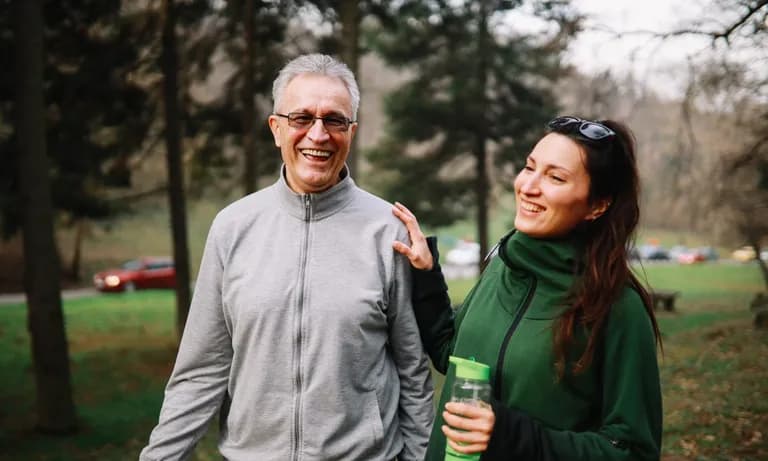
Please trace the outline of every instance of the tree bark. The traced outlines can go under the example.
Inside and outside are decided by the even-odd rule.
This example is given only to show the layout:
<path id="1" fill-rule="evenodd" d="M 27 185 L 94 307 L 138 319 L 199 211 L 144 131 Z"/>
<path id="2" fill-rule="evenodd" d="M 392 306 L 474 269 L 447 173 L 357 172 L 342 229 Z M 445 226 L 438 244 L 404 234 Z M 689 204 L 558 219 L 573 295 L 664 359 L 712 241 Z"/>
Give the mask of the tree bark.
<path id="1" fill-rule="evenodd" d="M 69 272 L 70 278 L 75 281 L 81 281 L 81 276 L 80 272 L 82 257 L 82 244 L 86 229 L 86 218 L 75 218 L 76 220 L 74 224 L 75 228 L 74 245 L 73 252 Z"/>
<path id="2" fill-rule="evenodd" d="M 342 0 L 341 3 L 339 13 L 342 30 L 341 37 L 341 51 L 342 59 L 360 82 L 358 74 L 359 66 L 359 30 L 360 16 L 358 0 Z M 355 180 L 359 185 L 362 179 L 359 174 L 360 158 L 358 135 L 353 140 L 350 153 L 347 162 L 351 175 L 356 175 Z M 358 109 L 357 120 L 359 124 L 360 119 L 360 113 Z"/>
<path id="3" fill-rule="evenodd" d="M 72 392 L 67 342 L 60 291 L 60 264 L 54 238 L 52 201 L 48 174 L 49 168 L 46 150 L 45 113 L 43 91 L 43 21 L 41 0 L 15 0 L 14 5 L 14 19 L 16 78 L 16 131 L 19 153 L 18 175 L 20 183 L 24 256 L 25 260 L 24 284 L 28 308 L 28 325 L 31 341 L 31 349 L 36 390 L 37 429 L 42 432 L 64 434 L 76 431 L 76 415 Z"/>
<path id="4" fill-rule="evenodd" d="M 163 76 L 163 97 L 165 117 L 165 128 L 164 133 L 169 181 L 168 193 L 171 216 L 174 261 L 176 274 L 176 318 L 178 337 L 181 338 L 188 314 L 190 301 L 190 278 L 184 182 L 182 169 L 179 104 L 178 99 L 178 61 L 175 31 L 175 10 L 173 0 L 163 0 L 163 19 L 161 65 Z"/>
<path id="5" fill-rule="evenodd" d="M 488 223 L 489 181 L 487 169 L 487 137 L 487 123 L 480 123 L 476 137 L 475 155 L 476 159 L 476 182 L 475 186 L 477 199 L 477 237 L 480 248 L 479 269 L 483 270 L 484 258 L 488 251 Z M 477 95 L 478 101 L 485 101 L 488 76 L 487 62 L 488 54 L 487 42 L 488 26 L 487 22 L 489 13 L 486 0 L 481 0 L 480 5 L 480 10 L 478 30 L 478 56 Z"/>
<path id="6" fill-rule="evenodd" d="M 749 239 L 750 245 L 755 253 L 756 257 L 756 262 L 761 272 L 766 290 L 768 293 L 768 266 L 764 260 L 760 256 L 762 249 L 760 242 L 759 236 L 754 235 L 750 235 Z"/>
<path id="7" fill-rule="evenodd" d="M 244 159 L 243 188 L 244 196 L 257 190 L 258 166 L 257 153 L 255 149 L 255 134 L 254 129 L 255 113 L 254 90 L 254 60 L 255 56 L 254 35 L 254 11 L 253 0 L 245 0 L 243 22 L 244 20 L 245 60 L 242 74 L 243 78 L 243 149 Z"/>

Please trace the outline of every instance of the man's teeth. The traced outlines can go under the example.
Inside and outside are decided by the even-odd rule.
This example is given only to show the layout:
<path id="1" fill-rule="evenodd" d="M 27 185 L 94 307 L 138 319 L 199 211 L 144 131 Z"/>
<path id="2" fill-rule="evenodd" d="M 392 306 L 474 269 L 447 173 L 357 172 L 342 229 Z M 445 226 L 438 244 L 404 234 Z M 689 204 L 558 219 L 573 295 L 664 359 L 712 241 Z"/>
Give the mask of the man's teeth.
<path id="1" fill-rule="evenodd" d="M 318 150 L 310 149 L 304 149 L 300 151 L 304 155 L 309 155 L 311 156 L 327 158 L 331 156 L 331 152 L 327 151 Z"/>
<path id="2" fill-rule="evenodd" d="M 521 202 L 521 206 L 524 210 L 532 212 L 540 212 L 544 210 L 544 208 L 540 206 L 531 203 L 525 202 Z"/>

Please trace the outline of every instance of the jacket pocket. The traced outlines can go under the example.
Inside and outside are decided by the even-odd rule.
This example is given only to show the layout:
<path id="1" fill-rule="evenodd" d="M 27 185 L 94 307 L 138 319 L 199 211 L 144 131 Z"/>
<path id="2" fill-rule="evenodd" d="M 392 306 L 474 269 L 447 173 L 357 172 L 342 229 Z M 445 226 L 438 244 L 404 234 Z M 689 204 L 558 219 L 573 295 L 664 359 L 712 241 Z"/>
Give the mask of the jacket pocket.
<path id="1" fill-rule="evenodd" d="M 365 395 L 365 424 L 370 428 L 375 444 L 379 444 L 383 439 L 383 425 L 376 391 L 368 391 Z"/>

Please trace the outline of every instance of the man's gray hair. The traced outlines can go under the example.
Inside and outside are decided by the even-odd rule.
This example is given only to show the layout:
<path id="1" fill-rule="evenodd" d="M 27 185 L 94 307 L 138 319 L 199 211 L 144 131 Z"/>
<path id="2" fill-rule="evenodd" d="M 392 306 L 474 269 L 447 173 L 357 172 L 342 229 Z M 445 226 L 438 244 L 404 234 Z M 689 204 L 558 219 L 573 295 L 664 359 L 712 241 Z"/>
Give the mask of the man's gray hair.
<path id="1" fill-rule="evenodd" d="M 316 74 L 340 79 L 349 92 L 352 106 L 352 119 L 356 121 L 360 98 L 359 89 L 354 75 L 347 65 L 327 55 L 319 54 L 308 54 L 297 57 L 286 64 L 280 71 L 273 83 L 273 112 L 277 112 L 284 90 L 292 79 L 303 74 Z"/>

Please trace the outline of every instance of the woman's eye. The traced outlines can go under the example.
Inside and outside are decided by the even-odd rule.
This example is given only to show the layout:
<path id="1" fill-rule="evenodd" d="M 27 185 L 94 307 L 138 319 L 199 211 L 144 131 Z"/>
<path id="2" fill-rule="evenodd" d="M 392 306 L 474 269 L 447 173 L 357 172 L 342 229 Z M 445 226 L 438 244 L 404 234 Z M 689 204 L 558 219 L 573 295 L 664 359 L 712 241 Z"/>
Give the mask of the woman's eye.
<path id="1" fill-rule="evenodd" d="M 561 183 L 565 181 L 562 177 L 555 175 L 550 175 L 551 179 L 556 182 Z"/>

